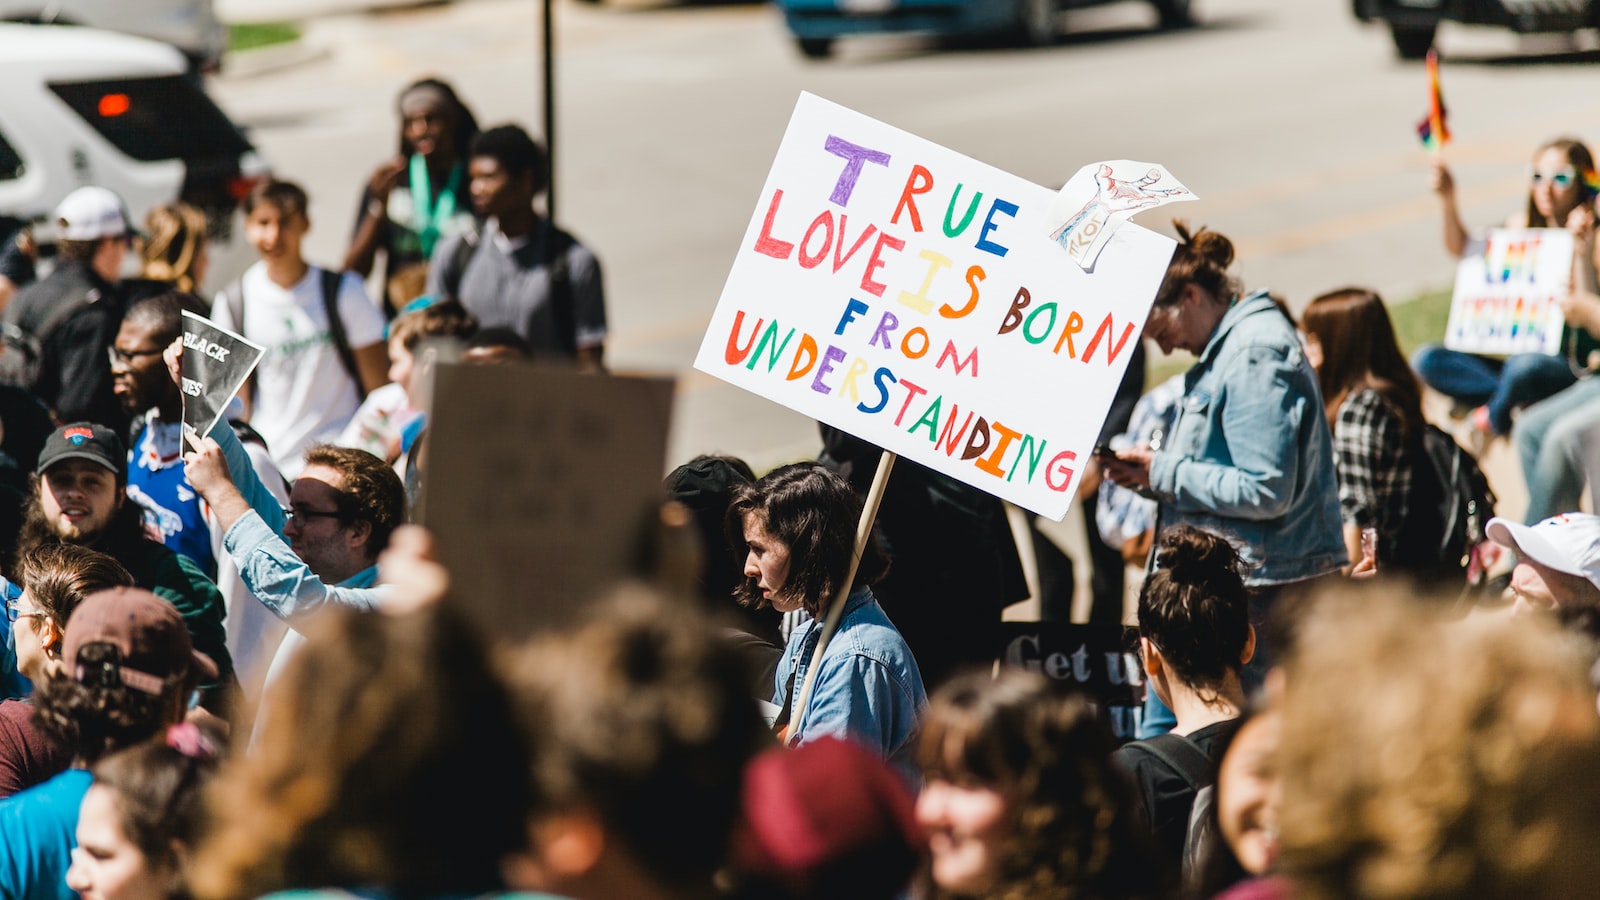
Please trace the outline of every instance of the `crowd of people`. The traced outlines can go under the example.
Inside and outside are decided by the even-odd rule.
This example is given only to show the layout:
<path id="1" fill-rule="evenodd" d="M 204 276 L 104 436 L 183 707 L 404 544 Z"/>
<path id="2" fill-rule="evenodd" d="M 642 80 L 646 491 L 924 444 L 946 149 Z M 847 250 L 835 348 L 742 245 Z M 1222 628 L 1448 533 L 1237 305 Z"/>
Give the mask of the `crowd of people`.
<path id="1" fill-rule="evenodd" d="M 1556 140 L 1535 152 L 1528 203 L 1509 225 L 1570 229 L 1576 246 L 1564 355 L 1492 360 L 1430 345 L 1408 362 L 1376 292 L 1346 287 L 1312 298 L 1297 321 L 1284 299 L 1239 284 L 1228 237 L 1183 225 L 1142 334 L 1162 351 L 1194 354 L 1192 369 L 1146 394 L 1142 353 L 1130 367 L 1082 490 L 1099 621 L 1119 621 L 1126 565 L 1144 567 L 1130 638 L 1145 696 L 1137 735 L 1120 746 L 1098 701 L 1045 672 L 995 665 L 1001 608 L 1030 593 L 1012 526 L 998 500 L 902 460 L 872 529 L 857 533 L 878 450 L 823 427 L 818 458 L 758 473 L 736 457 L 700 456 L 666 476 L 657 542 L 578 616 L 519 642 L 492 639 L 467 613 L 410 512 L 427 473 L 426 348 L 451 344 L 469 364 L 549 363 L 602 372 L 608 318 L 595 254 L 538 211 L 548 163 L 540 144 L 516 124 L 483 128 L 452 86 L 430 77 L 399 94 L 399 148 L 364 183 L 347 255 L 335 269 L 305 259 L 309 198 L 293 181 L 266 179 L 243 198 L 244 231 L 260 260 L 208 299 L 205 216 L 181 204 L 155 208 L 138 234 L 115 194 L 91 185 L 60 201 L 55 267 L 17 277 L 0 334 L 0 567 L 7 619 L 0 662 L 0 899 L 229 900 L 261 896 L 667 898 L 1489 898 L 1582 896 L 1600 873 L 1585 846 L 1600 836 L 1600 517 L 1578 511 L 1600 439 L 1600 353 L 1593 158 L 1579 141 Z M 209 433 L 185 431 L 181 374 L 185 312 L 206 317 L 266 348 L 259 367 Z M 1473 459 L 1423 415 L 1426 388 L 1446 395 L 1483 441 L 1511 436 L 1533 496 L 1524 521 L 1496 517 L 1483 490 L 1457 509 Z M 1450 252 L 1475 252 L 1444 166 L 1434 172 Z M 1027 555 L 1048 615 L 1063 580 L 1046 547 Z M 1436 465 L 1442 435 L 1457 469 Z"/>

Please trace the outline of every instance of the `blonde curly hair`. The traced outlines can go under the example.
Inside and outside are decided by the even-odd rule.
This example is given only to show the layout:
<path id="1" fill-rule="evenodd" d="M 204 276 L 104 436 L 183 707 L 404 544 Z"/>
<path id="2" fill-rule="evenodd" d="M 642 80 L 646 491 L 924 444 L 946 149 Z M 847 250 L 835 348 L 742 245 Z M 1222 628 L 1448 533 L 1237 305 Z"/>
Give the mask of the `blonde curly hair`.
<path id="1" fill-rule="evenodd" d="M 1412 600 L 1370 589 L 1325 596 L 1308 611 L 1287 669 L 1280 763 L 1283 790 L 1279 867 L 1294 881 L 1296 900 L 1331 898 L 1494 898 L 1567 896 L 1576 884 L 1600 885 L 1600 862 L 1590 848 L 1600 831 L 1600 724 L 1582 650 L 1546 620 L 1477 614 L 1454 622 Z"/>

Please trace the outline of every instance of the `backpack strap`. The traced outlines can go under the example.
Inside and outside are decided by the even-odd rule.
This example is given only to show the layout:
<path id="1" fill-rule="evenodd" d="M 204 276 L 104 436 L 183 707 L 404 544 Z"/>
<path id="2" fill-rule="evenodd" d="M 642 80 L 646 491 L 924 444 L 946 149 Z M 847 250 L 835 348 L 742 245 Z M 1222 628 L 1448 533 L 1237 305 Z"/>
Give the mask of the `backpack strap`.
<path id="1" fill-rule="evenodd" d="M 364 397 L 366 392 L 354 353 L 350 345 L 338 307 L 339 294 L 343 276 L 343 272 L 325 269 L 321 271 L 321 294 L 328 321 L 330 336 L 341 363 L 353 381 L 359 398 Z"/>
<path id="2" fill-rule="evenodd" d="M 1161 761 L 1179 774 L 1192 789 L 1198 790 L 1214 781 L 1214 765 L 1205 752 L 1184 736 L 1168 733 L 1142 740 L 1132 742 L 1127 746 L 1138 747 Z"/>
<path id="3" fill-rule="evenodd" d="M 460 301 L 460 288 L 466 267 L 478 249 L 480 234 L 479 227 L 475 226 L 463 233 L 453 249 L 441 278 L 441 282 L 447 298 Z"/>
<path id="4" fill-rule="evenodd" d="M 577 243 L 574 238 L 547 218 L 545 224 L 545 262 L 549 272 L 550 298 L 553 326 L 556 338 L 565 352 L 575 357 L 577 353 L 576 319 L 575 300 L 572 289 L 569 256 L 569 251 Z"/>
<path id="5" fill-rule="evenodd" d="M 223 289 L 224 301 L 229 312 L 233 329 L 240 334 L 244 334 L 244 297 L 242 285 L 242 278 L 230 281 Z"/>

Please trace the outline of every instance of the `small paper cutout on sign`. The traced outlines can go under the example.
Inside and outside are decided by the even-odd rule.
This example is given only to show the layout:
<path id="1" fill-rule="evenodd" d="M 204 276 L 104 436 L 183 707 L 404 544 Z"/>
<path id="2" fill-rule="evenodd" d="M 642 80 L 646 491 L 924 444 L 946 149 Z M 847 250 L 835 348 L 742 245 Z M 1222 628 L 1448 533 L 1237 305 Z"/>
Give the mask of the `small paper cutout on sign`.
<path id="1" fill-rule="evenodd" d="M 1161 165 L 1127 160 L 1111 160 L 1085 165 L 1062 188 L 1051 206 L 1050 221 L 1063 223 L 1049 234 L 1084 271 L 1090 271 L 1113 233 L 1137 212 L 1171 203 L 1199 199 Z"/>

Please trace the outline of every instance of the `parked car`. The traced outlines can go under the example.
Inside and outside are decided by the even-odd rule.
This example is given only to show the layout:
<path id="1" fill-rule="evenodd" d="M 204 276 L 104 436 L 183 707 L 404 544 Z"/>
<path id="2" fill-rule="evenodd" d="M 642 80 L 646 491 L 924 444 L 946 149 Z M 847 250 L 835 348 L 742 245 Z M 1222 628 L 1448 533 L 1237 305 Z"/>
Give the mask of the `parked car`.
<path id="1" fill-rule="evenodd" d="M 917 32 L 940 36 L 967 35 L 1006 35 L 1025 45 L 1051 44 L 1058 37 L 1057 14 L 1065 9 L 1102 5 L 1120 0 L 777 0 L 801 53 L 808 58 L 824 58 L 830 55 L 837 39 L 849 35 Z M 1157 8 L 1162 28 L 1184 27 L 1192 22 L 1192 0 L 1148 0 Z"/>
<path id="2" fill-rule="evenodd" d="M 188 73 L 184 55 L 168 44 L 94 29 L 35 25 L 0 24 L 0 80 L 7 85 L 5 101 L 0 104 L 0 214 L 31 223 L 43 255 L 50 255 L 55 241 L 52 210 L 71 190 L 86 184 L 100 184 L 120 194 L 137 225 L 153 205 L 180 200 L 204 210 L 210 222 L 211 283 L 219 284 L 241 272 L 251 256 L 243 241 L 239 203 L 268 170 L 247 138 Z"/>
<path id="3" fill-rule="evenodd" d="M 1600 5 L 1593 0 L 1352 0 L 1354 15 L 1363 22 L 1387 21 L 1397 54 L 1404 59 L 1424 58 L 1433 43 L 1437 28 L 1441 21 L 1448 20 L 1469 24 L 1496 26 L 1522 33 L 1568 32 L 1600 25 Z"/>
<path id="4" fill-rule="evenodd" d="M 218 70 L 227 44 L 227 32 L 215 14 L 213 0 L 0 0 L 0 21 L 87 26 L 149 38 L 173 45 L 185 54 L 194 70 L 208 72 Z"/>

